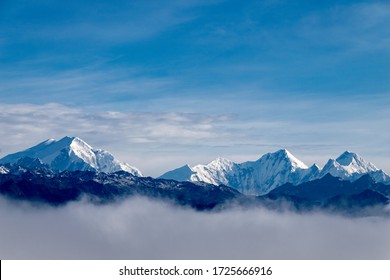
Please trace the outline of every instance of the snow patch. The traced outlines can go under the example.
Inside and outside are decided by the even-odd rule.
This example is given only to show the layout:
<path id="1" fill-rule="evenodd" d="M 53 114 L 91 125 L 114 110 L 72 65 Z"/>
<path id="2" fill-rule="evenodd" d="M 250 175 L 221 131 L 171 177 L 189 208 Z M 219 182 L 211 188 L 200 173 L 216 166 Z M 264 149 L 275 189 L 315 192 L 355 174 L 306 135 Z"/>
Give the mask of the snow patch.
<path id="1" fill-rule="evenodd" d="M 3 166 L 0 166 L 0 174 L 8 174 L 9 172 L 9 170 Z"/>

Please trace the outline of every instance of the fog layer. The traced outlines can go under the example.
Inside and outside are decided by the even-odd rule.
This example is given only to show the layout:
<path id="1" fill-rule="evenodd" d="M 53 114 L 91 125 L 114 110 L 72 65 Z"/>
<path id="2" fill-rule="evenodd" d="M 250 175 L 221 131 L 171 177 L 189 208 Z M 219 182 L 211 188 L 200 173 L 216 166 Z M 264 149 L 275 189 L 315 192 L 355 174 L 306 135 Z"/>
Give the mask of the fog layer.
<path id="1" fill-rule="evenodd" d="M 33 206 L 29 204 L 11 202 L 0 198 L 0 259 L 7 259 L 390 259 L 390 218 L 351 218 L 315 213 L 301 215 L 289 212 L 277 213 L 262 209 L 253 209 L 249 210 L 237 209 L 218 212 L 199 212 L 189 209 L 179 208 L 159 202 L 138 198 L 115 204 L 100 206 L 82 202 L 73 203 L 58 208 Z"/>

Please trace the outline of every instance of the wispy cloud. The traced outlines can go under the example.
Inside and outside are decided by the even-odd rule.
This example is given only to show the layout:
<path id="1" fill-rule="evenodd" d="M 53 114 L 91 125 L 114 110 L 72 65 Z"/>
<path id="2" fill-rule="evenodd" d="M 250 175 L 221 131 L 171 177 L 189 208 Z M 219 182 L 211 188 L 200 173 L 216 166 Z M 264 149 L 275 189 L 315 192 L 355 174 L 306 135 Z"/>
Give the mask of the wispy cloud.
<path id="1" fill-rule="evenodd" d="M 88 113 L 81 110 L 52 103 L 44 105 L 19 104 L 15 105 L 0 105 L 1 111 L 1 124 L 3 129 L 2 134 L 9 135 L 16 141 L 18 135 L 26 135 L 34 131 L 37 137 L 53 134 L 57 136 L 82 132 L 86 136 L 91 136 L 98 132 L 105 134 L 109 138 L 119 138 L 141 143 L 158 142 L 163 143 L 171 139 L 196 141 L 202 139 L 209 139 L 217 137 L 215 126 L 219 123 L 226 121 L 227 116 L 210 116 L 198 114 L 166 113 L 138 112 L 92 112 Z"/>
<path id="2" fill-rule="evenodd" d="M 301 215 L 287 212 L 276 213 L 261 209 L 251 209 L 247 210 L 233 209 L 217 213 L 202 213 L 187 209 L 173 207 L 159 202 L 136 198 L 117 204 L 98 206 L 77 202 L 58 208 L 36 208 L 27 204 L 15 204 L 0 198 L 0 218 L 2 222 L 0 229 L 0 258 L 5 259 L 388 259 L 390 255 L 389 239 L 390 229 L 390 220 L 385 218 L 363 218 L 351 219 L 317 213 Z"/>
<path id="3" fill-rule="evenodd" d="M 290 1 L 283 1 L 270 5 L 268 1 L 247 2 L 236 6 L 233 1 L 218 6 L 226 13 L 219 14 L 217 10 L 208 17 L 203 19 L 202 24 L 193 29 L 189 28 L 187 35 L 180 37 L 189 48 L 203 50 L 199 52 L 192 51 L 187 57 L 185 53 L 180 56 L 181 60 L 197 62 L 180 65 L 180 75 L 184 76 L 193 85 L 192 76 L 200 83 L 214 86 L 223 84 L 227 88 L 240 84 L 256 90 L 263 89 L 297 95 L 303 94 L 336 96 L 341 95 L 354 96 L 358 94 L 387 93 L 388 67 L 386 63 L 389 47 L 389 32 L 387 27 L 389 23 L 389 4 L 377 2 L 353 3 L 348 1 L 342 4 L 333 1 L 319 5 L 303 1 L 292 5 Z"/>
<path id="4" fill-rule="evenodd" d="M 51 41 L 56 40 L 97 42 L 103 44 L 134 42 L 147 39 L 176 26 L 193 20 L 197 15 L 191 12 L 192 8 L 210 5 L 218 1 L 210 1 L 196 0 L 183 2 L 174 0 L 174 1 L 157 2 L 135 1 L 119 1 L 114 6 L 111 2 L 97 1 L 68 1 L 62 4 L 43 1 L 31 3 L 27 1 L 20 1 L 24 4 L 16 5 L 11 9 L 6 9 L 6 14 L 14 25 L 2 31 L 10 36 L 20 35 L 19 40 L 43 40 Z M 21 19 L 30 13 L 38 16 L 30 16 L 28 23 Z"/>
<path id="5" fill-rule="evenodd" d="M 146 98 L 149 95 L 155 95 L 162 91 L 166 90 L 176 82 L 170 78 L 149 77 L 141 74 L 143 70 L 130 68 L 108 69 L 102 70 L 97 67 L 58 71 L 48 70 L 34 70 L 23 67 L 15 67 L 4 71 L 0 71 L 1 75 L 0 81 L 2 84 L 0 91 L 0 99 L 6 102 L 20 101 L 34 103 L 43 103 L 54 102 L 66 104 L 76 104 L 80 105 L 102 103 L 116 103 L 126 101 L 140 97 Z"/>
<path id="6" fill-rule="evenodd" d="M 173 150 L 177 153 L 185 147 L 189 149 L 193 146 L 207 146 L 220 142 L 225 137 L 230 138 L 229 133 L 224 125 L 233 117 L 229 115 L 210 115 L 190 113 L 126 112 L 111 111 L 95 112 L 86 112 L 79 109 L 52 103 L 43 105 L 21 104 L 0 104 L 0 124 L 2 128 L 0 144 L 3 156 L 7 153 L 14 152 L 28 147 L 48 138 L 60 138 L 66 135 L 80 136 L 92 145 L 111 151 L 119 157 L 141 168 L 153 169 L 159 161 L 160 169 L 166 167 L 157 159 L 164 153 L 163 161 L 170 161 L 165 156 Z"/>
<path id="7" fill-rule="evenodd" d="M 351 52 L 355 51 L 362 52 L 366 51 L 373 52 L 381 51 L 385 52 L 389 52 L 390 36 L 389 29 L 385 27 L 390 25 L 390 5 L 387 3 L 360 3 L 359 4 L 334 6 L 326 12 L 314 13 L 302 19 L 296 34 L 302 37 L 308 43 L 319 46 L 325 47 L 329 46 L 338 47 L 345 53 L 346 51 Z"/>
<path id="8" fill-rule="evenodd" d="M 384 128 L 390 126 L 387 110 L 377 110 L 376 114 L 360 112 L 362 102 L 350 103 L 347 110 L 342 102 L 328 110 L 324 109 L 325 102 L 305 104 L 289 102 L 276 106 L 265 103 L 262 108 L 255 105 L 235 103 L 238 107 L 242 105 L 251 117 L 246 117 L 242 113 L 228 114 L 218 111 L 206 113 L 196 109 L 199 113 L 186 113 L 174 111 L 180 102 L 176 101 L 166 112 L 157 110 L 149 111 L 116 111 L 98 110 L 92 107 L 88 110 L 52 103 L 42 105 L 24 104 L 0 104 L 0 147 L 3 155 L 30 147 L 48 138 L 60 138 L 66 135 L 79 136 L 95 147 L 110 151 L 121 160 L 126 161 L 142 170 L 144 174 L 156 176 L 186 163 L 191 164 L 206 163 L 218 156 L 226 157 L 239 162 L 258 159 L 262 154 L 286 147 L 308 164 L 316 163 L 322 166 L 329 157 L 335 158 L 345 150 L 353 150 L 386 171 L 390 169 L 388 158 L 390 151 L 387 144 L 389 134 Z M 307 119 L 313 112 L 294 116 L 301 110 L 309 110 L 324 114 L 335 114 L 334 118 Z"/>

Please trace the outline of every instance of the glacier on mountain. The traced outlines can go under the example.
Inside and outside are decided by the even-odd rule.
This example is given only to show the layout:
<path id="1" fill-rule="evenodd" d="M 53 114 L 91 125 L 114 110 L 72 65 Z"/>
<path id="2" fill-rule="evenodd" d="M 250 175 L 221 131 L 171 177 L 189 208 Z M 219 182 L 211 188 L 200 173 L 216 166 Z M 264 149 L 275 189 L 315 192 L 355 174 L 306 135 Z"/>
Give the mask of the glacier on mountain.
<path id="1" fill-rule="evenodd" d="M 321 171 L 320 178 L 327 174 L 331 174 L 332 176 L 340 178 L 344 180 L 354 181 L 358 179 L 363 175 L 370 174 L 376 182 L 381 183 L 385 182 L 389 180 L 389 176 L 381 170 L 377 168 L 374 164 L 366 161 L 357 154 L 352 152 L 346 151 L 335 160 L 330 158 Z"/>
<path id="2" fill-rule="evenodd" d="M 267 153 L 255 161 L 250 161 L 239 163 L 223 158 L 218 158 L 205 165 L 199 164 L 192 167 L 186 165 L 163 174 L 158 178 L 171 179 L 181 182 L 186 181 L 219 185 L 225 185 L 233 188 L 244 194 L 251 195 L 263 195 L 287 183 L 297 185 L 319 179 L 328 175 L 353 182 L 367 174 L 377 183 L 390 184 L 390 177 L 384 171 L 379 169 L 373 164 L 366 161 L 355 153 L 347 151 L 335 159 L 329 159 L 322 169 L 315 164 L 309 167 L 284 148 L 273 153 Z M 106 151 L 99 149 L 95 149 L 78 137 L 65 137 L 59 140 L 50 139 L 23 151 L 8 155 L 0 160 L 0 174 L 8 174 L 10 165 L 16 165 L 21 171 L 25 170 L 38 170 L 47 167 L 53 171 L 92 171 L 110 174 L 119 171 L 123 171 L 142 178 L 142 173 L 136 168 L 115 159 L 113 155 Z"/>
<path id="3" fill-rule="evenodd" d="M 188 172 L 188 176 L 185 179 L 189 181 L 201 181 L 216 185 L 224 184 L 232 187 L 245 194 L 265 194 L 277 187 L 288 182 L 298 184 L 305 180 L 310 180 L 317 177 L 319 173 L 319 168 L 315 165 L 309 168 L 301 161 L 296 158 L 285 148 L 274 153 L 270 153 L 266 154 L 256 161 L 250 161 L 238 164 L 226 159 L 218 158 L 206 165 L 197 165 L 193 167 L 188 167 L 192 173 Z M 172 171 L 164 174 L 159 178 L 179 180 L 177 175 Z M 182 175 L 180 180 L 183 180 Z"/>
<path id="4" fill-rule="evenodd" d="M 348 151 L 339 156 L 336 160 L 330 159 L 326 165 L 321 169 L 315 164 L 309 167 L 294 156 L 286 149 L 282 149 L 273 153 L 268 153 L 264 155 L 256 161 L 251 161 L 240 163 L 236 163 L 227 159 L 219 158 L 205 165 L 200 164 L 193 167 L 185 166 L 186 172 L 178 173 L 184 169 L 177 169 L 166 173 L 160 176 L 160 178 L 182 181 L 201 181 L 216 185 L 222 184 L 232 187 L 245 194 L 254 195 L 261 195 L 266 194 L 274 189 L 287 183 L 297 185 L 324 177 L 328 174 L 351 182 L 356 180 L 367 173 L 378 183 L 390 183 L 390 177 L 384 172 L 371 163 L 366 161 L 356 154 Z"/>
<path id="5" fill-rule="evenodd" d="M 118 171 L 125 171 L 136 176 L 142 176 L 142 174 L 137 168 L 133 167 L 126 163 L 123 163 L 114 158 L 114 156 L 108 152 L 100 149 L 95 149 L 78 137 L 69 137 L 67 136 L 59 140 L 49 139 L 35 146 L 20 152 L 8 155 L 1 159 L 0 160 L 0 164 L 13 164 L 17 163 L 25 158 L 38 159 L 42 164 L 46 164 L 52 169 L 56 171 L 94 171 L 108 173 L 112 173 Z"/>

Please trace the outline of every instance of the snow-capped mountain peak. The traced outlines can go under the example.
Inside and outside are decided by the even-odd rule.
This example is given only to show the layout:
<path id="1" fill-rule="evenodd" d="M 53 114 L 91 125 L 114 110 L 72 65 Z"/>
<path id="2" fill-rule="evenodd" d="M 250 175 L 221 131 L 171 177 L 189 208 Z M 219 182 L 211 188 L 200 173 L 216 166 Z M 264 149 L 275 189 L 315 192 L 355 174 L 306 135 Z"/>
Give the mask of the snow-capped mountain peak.
<path id="1" fill-rule="evenodd" d="M 329 174 L 342 180 L 355 181 L 365 174 L 369 174 L 373 178 L 375 182 L 389 184 L 390 182 L 390 177 L 384 172 L 371 163 L 366 161 L 354 152 L 347 151 L 342 154 L 336 159 L 330 159 L 322 169 L 316 164 L 309 167 L 286 149 L 281 149 L 275 152 L 265 154 L 255 161 L 249 161 L 241 163 L 235 163 L 226 159 L 218 158 L 206 165 L 199 164 L 193 167 L 187 166 L 166 173 L 161 178 L 180 180 L 195 181 L 201 181 L 212 184 L 217 185 L 223 184 L 232 187 L 245 194 L 262 195 L 284 184 L 289 183 L 293 185 L 297 185 L 314 180 L 319 179 Z"/>
<path id="2" fill-rule="evenodd" d="M 71 157 L 72 153 L 83 161 L 87 163 L 93 168 L 97 170 L 99 170 L 100 169 L 98 165 L 99 156 L 98 158 L 97 156 L 100 152 L 101 154 L 101 150 L 95 150 L 88 144 L 79 138 L 77 137 L 68 137 L 71 142 L 70 143 L 70 144 L 69 154 Z M 107 155 L 111 155 L 107 152 L 106 151 Z M 115 159 L 112 156 L 111 160 Z"/>
<path id="3" fill-rule="evenodd" d="M 309 168 L 301 161 L 296 158 L 287 149 L 282 149 L 272 153 L 266 154 L 256 161 L 250 161 L 242 163 L 236 163 L 230 160 L 223 158 L 218 158 L 205 165 L 200 164 L 193 167 L 186 167 L 186 176 L 183 177 L 183 167 L 166 173 L 160 178 L 193 181 L 201 181 L 216 185 L 224 184 L 234 188 L 246 194 L 263 194 L 268 192 L 274 188 L 288 182 L 295 183 L 299 183 L 304 178 L 312 178 L 318 175 L 319 171 L 315 168 Z"/>
<path id="4" fill-rule="evenodd" d="M 365 172 L 370 171 L 375 171 L 379 170 L 375 165 L 370 162 L 366 162 L 365 160 L 355 153 L 349 151 L 345 151 L 344 153 L 339 156 L 336 160 L 339 164 L 343 166 L 347 166 L 354 169 L 354 172 L 358 172 L 361 171 Z"/>
<path id="5" fill-rule="evenodd" d="M 342 165 L 346 166 L 350 164 L 353 161 L 359 158 L 361 158 L 355 153 L 351 152 L 347 150 L 339 156 L 336 160 L 338 162 Z"/>
<path id="6" fill-rule="evenodd" d="M 332 176 L 340 178 L 346 180 L 351 180 L 353 181 L 359 178 L 365 174 L 375 173 L 380 171 L 375 165 L 370 162 L 366 161 L 357 154 L 349 151 L 345 151 L 344 153 L 339 156 L 336 160 L 332 159 L 329 160 L 324 167 L 321 172 L 321 178 L 327 174 L 331 174 Z"/>
<path id="7" fill-rule="evenodd" d="M 213 169 L 219 169 L 224 170 L 222 169 L 227 169 L 231 168 L 231 166 L 235 163 L 230 160 L 220 157 L 218 157 L 218 158 L 212 161 L 209 164 L 205 165 L 209 168 Z"/>
<path id="8" fill-rule="evenodd" d="M 295 170 L 299 168 L 302 169 L 308 169 L 308 166 L 298 159 L 291 153 L 286 149 L 281 149 L 273 153 L 268 153 L 259 159 L 260 162 L 260 160 L 272 162 L 279 162 L 279 163 L 283 162 L 283 163 L 291 166 L 292 170 Z"/>
<path id="9" fill-rule="evenodd" d="M 0 159 L 0 163 L 6 163 L 15 164 L 21 159 L 26 157 L 34 159 L 39 159 L 42 163 L 47 165 L 55 171 L 72 171 L 79 170 L 84 171 L 88 170 L 108 173 L 112 173 L 118 171 L 125 171 L 137 176 L 142 176 L 141 172 L 137 169 L 125 163 L 122 163 L 115 159 L 109 152 L 93 148 L 83 140 L 77 137 L 72 137 L 66 136 L 59 140 L 49 139 L 35 146 L 20 152 L 12 154 Z"/>
<path id="10" fill-rule="evenodd" d="M 230 182 L 228 177 L 230 173 L 234 172 L 236 165 L 235 163 L 229 160 L 224 158 L 219 157 L 208 164 L 204 165 L 200 164 L 193 167 L 190 169 L 194 172 L 189 179 L 191 181 L 199 181 L 208 183 L 216 185 L 220 185 L 222 184 L 226 185 Z"/>

